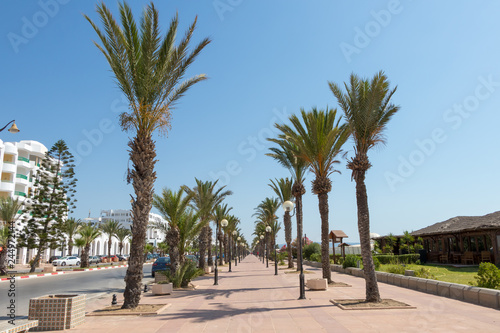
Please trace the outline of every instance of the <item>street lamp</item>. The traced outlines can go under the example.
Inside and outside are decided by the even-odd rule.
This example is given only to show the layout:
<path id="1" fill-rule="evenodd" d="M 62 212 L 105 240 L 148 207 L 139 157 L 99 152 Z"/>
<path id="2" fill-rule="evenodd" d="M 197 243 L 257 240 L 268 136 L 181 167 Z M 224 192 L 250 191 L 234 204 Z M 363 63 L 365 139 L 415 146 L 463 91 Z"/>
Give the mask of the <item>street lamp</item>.
<path id="1" fill-rule="evenodd" d="M 215 252 L 215 268 L 214 281 L 214 285 L 218 285 L 218 269 L 217 264 L 218 260 L 217 259 L 218 241 L 219 227 L 219 223 L 217 223 L 216 233 Z M 223 219 L 220 224 L 224 226 L 227 226 L 228 222 L 226 219 Z"/>
<path id="2" fill-rule="evenodd" d="M 236 239 L 237 231 L 235 230 L 233 230 L 232 234 L 233 238 L 232 238 L 234 243 L 236 244 Z M 237 258 L 236 245 L 235 248 L 235 268 L 237 265 Z"/>
<path id="3" fill-rule="evenodd" d="M 266 245 L 266 268 L 268 268 L 269 250 L 267 247 L 267 236 L 271 231 L 272 230 L 270 226 L 268 226 L 265 228 L 266 232 L 266 243 L 265 241 Z"/>
<path id="4" fill-rule="evenodd" d="M 239 252 L 239 248 L 237 247 L 237 257 L 239 262 L 241 262 L 240 256 L 241 254 Z M 240 244 L 241 238 L 242 237 L 238 237 L 237 240 L 237 246 Z"/>
<path id="5" fill-rule="evenodd" d="M 10 127 L 8 130 L 10 133 L 18 133 L 20 131 L 17 127 L 15 123 L 15 120 L 13 120 L 11 121 L 4 126 L 4 127 L 0 129 L 0 132 L 2 132 L 5 128 L 12 123 L 11 129 Z"/>
<path id="6" fill-rule="evenodd" d="M 262 233 L 260 236 L 261 244 L 263 242 L 264 236 Z M 263 261 L 264 264 L 265 260 L 264 251 L 262 255 Z"/>
<path id="7" fill-rule="evenodd" d="M 225 228 L 227 227 L 228 223 L 228 221 L 224 219 L 221 222 L 221 224 L 224 229 L 224 235 L 225 233 Z M 229 271 L 227 272 L 232 272 L 231 267 L 231 257 L 229 253 Z M 222 252 L 221 254 L 221 263 L 222 261 Z"/>
<path id="8" fill-rule="evenodd" d="M 299 299 L 305 299 L 305 291 L 304 274 L 303 270 L 302 253 L 302 226 L 299 226 L 300 231 L 300 235 L 297 235 L 298 245 L 298 257 L 297 259 L 300 264 L 299 285 L 300 287 L 300 294 Z M 291 212 L 294 208 L 294 203 L 290 201 L 285 201 L 282 206 L 286 213 L 287 212 Z"/>

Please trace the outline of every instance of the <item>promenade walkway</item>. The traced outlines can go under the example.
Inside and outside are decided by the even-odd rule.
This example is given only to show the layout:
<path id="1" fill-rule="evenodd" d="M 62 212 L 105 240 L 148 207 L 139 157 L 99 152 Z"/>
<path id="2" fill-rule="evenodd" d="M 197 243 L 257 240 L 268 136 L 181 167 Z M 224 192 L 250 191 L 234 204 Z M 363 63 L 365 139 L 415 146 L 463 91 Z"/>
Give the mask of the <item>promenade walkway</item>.
<path id="1" fill-rule="evenodd" d="M 343 310 L 331 304 L 329 299 L 364 298 L 364 279 L 332 272 L 332 279 L 352 285 L 352 287 L 331 287 L 326 291 L 306 291 L 307 300 L 299 300 L 298 277 L 296 273 L 285 274 L 288 269 L 280 268 L 278 277 L 274 275 L 274 268 L 270 263 L 268 268 L 254 256 L 247 256 L 230 274 L 227 267 L 222 267 L 218 286 L 213 286 L 213 276 L 204 276 L 194 281 L 198 290 L 174 291 L 173 295 L 165 296 L 152 296 L 150 292 L 142 297 L 141 302 L 145 304 L 164 303 L 172 304 L 160 315 L 147 317 L 129 316 L 86 317 L 86 322 L 69 332 L 199 332 L 287 332 L 433 332 L 500 332 L 500 311 L 381 283 L 379 287 L 383 298 L 391 298 L 415 306 L 417 309 L 391 310 Z M 86 305 L 88 310 L 96 309 L 109 304 L 110 298 Z M 312 274 L 306 274 L 306 278 L 322 277 L 320 269 L 304 266 Z"/>

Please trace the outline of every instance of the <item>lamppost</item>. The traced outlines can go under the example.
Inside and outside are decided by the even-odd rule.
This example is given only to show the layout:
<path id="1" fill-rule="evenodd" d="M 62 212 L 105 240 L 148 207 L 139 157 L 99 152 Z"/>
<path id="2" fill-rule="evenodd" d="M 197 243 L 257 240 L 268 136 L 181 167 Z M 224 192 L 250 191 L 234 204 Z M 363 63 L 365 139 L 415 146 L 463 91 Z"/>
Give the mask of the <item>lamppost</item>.
<path id="1" fill-rule="evenodd" d="M 218 285 L 218 269 L 217 265 L 218 259 L 217 261 L 218 243 L 219 225 L 219 223 L 217 223 L 216 233 L 215 252 L 215 266 L 214 281 L 214 285 Z M 220 224 L 224 226 L 224 225 L 227 226 L 228 221 L 225 219 L 223 219 Z"/>
<path id="2" fill-rule="evenodd" d="M 239 247 L 237 247 L 237 251 L 238 255 L 237 255 L 239 263 L 240 261 L 241 263 L 241 259 L 240 257 L 241 253 L 239 253 Z M 238 237 L 237 240 L 237 246 L 239 246 L 241 239 L 241 237 Z"/>
<path id="3" fill-rule="evenodd" d="M 224 229 L 224 235 L 225 233 L 225 228 L 227 227 L 228 223 L 229 222 L 225 219 L 224 218 L 221 222 L 221 224 Z M 227 272 L 232 272 L 231 267 L 231 255 L 229 251 L 229 271 Z M 222 252 L 221 254 L 221 259 L 222 257 Z M 231 248 L 231 246 L 228 247 Z M 229 250 L 230 252 L 230 249 Z"/>
<path id="4" fill-rule="evenodd" d="M 265 251 L 264 253 L 265 249 L 262 254 L 263 265 L 265 261 L 265 254 L 264 256 Z M 261 243 L 263 242 L 264 236 L 262 233 L 260 236 Z"/>
<path id="5" fill-rule="evenodd" d="M 278 266 L 277 259 L 277 250 L 276 237 L 276 233 L 274 236 L 274 249 L 275 265 L 275 275 L 278 275 L 278 268 L 277 264 Z"/>
<path id="6" fill-rule="evenodd" d="M 237 231 L 235 230 L 233 230 L 232 234 L 233 238 L 232 238 L 234 243 L 236 244 L 236 239 Z M 235 248 L 235 268 L 237 265 L 237 256 L 236 245 Z"/>
<path id="7" fill-rule="evenodd" d="M 0 132 L 2 132 L 5 128 L 12 123 L 13 123 L 11 127 L 7 130 L 11 133 L 18 133 L 20 131 L 17 127 L 15 123 L 15 120 L 13 120 L 11 121 L 4 126 L 4 127 L 0 129 Z"/>
<path id="8" fill-rule="evenodd" d="M 304 274 L 303 270 L 302 253 L 302 235 L 300 234 L 301 235 L 297 235 L 298 245 L 298 255 L 297 259 L 300 264 L 299 284 L 300 288 L 300 294 L 299 299 L 305 299 L 305 291 Z M 291 212 L 294 208 L 294 203 L 290 201 L 285 201 L 282 206 L 286 213 L 287 212 Z M 295 210 L 294 213 L 295 215 Z"/>
<path id="9" fill-rule="evenodd" d="M 265 241 L 266 245 L 266 268 L 268 268 L 269 254 L 269 249 L 267 247 L 267 236 L 271 231 L 272 230 L 270 226 L 266 226 L 266 243 Z"/>

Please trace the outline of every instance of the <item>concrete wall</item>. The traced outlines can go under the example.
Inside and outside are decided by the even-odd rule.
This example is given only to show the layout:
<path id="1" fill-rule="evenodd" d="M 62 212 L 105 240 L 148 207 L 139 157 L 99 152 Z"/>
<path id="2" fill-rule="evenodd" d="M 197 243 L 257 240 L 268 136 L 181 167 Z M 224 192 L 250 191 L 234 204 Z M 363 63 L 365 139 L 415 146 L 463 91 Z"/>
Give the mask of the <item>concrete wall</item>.
<path id="1" fill-rule="evenodd" d="M 377 281 L 435 295 L 454 299 L 483 306 L 496 309 L 500 309 L 500 290 L 496 290 L 485 288 L 480 288 L 467 285 L 456 284 L 447 282 L 439 281 L 383 272 L 376 272 Z M 330 269 L 334 272 L 353 275 L 354 276 L 364 278 L 364 273 L 362 269 L 354 268 L 350 267 L 345 269 L 340 265 L 332 265 Z M 304 265 L 321 268 L 321 263 L 316 262 L 304 261 Z"/>

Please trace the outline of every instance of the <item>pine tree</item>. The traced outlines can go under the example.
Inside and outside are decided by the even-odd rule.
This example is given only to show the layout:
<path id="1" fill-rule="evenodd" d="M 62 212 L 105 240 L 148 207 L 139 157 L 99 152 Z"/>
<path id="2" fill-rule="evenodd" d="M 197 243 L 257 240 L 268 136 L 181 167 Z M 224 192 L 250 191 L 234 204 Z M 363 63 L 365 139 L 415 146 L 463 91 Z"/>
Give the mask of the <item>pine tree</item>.
<path id="1" fill-rule="evenodd" d="M 68 150 L 68 148 L 63 140 L 58 140 L 46 154 L 34 176 L 35 180 L 32 193 L 29 196 L 26 209 L 27 213 L 26 224 L 20 235 L 19 239 L 20 245 L 32 249 L 37 249 L 37 254 L 32 262 L 30 272 L 34 272 L 39 263 L 41 255 L 46 248 L 56 248 L 64 238 L 63 231 L 64 222 L 75 207 L 76 199 L 74 198 L 77 179 L 74 178 L 74 163 L 73 156 Z"/>

